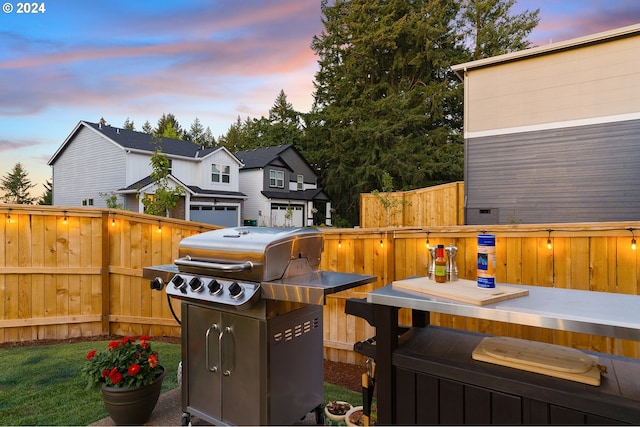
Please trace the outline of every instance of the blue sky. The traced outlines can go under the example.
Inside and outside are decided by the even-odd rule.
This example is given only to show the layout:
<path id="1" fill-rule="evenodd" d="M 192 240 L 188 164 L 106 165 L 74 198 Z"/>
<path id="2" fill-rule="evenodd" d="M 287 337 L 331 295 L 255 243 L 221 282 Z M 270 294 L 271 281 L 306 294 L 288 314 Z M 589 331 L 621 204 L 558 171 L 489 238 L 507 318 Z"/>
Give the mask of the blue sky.
<path id="1" fill-rule="evenodd" d="M 47 162 L 80 120 L 97 121 L 103 116 L 110 124 L 121 127 L 127 118 L 134 121 L 137 131 L 148 120 L 154 127 L 162 113 L 173 113 L 183 128 L 188 128 L 196 117 L 218 137 L 238 118 L 266 116 L 281 89 L 297 111 L 307 112 L 311 108 L 314 75 L 317 70 L 317 59 L 310 47 L 312 37 L 322 32 L 320 0 L 52 0 L 43 2 L 45 13 L 17 14 L 18 2 L 0 0 L 3 5 L 0 14 L 0 176 L 5 176 L 20 161 L 32 182 L 39 185 L 31 192 L 39 195 L 43 190 L 42 184 L 52 176 Z M 540 23 L 529 39 L 536 45 L 562 41 L 640 22 L 640 0 L 516 0 L 515 11 L 540 8 Z"/>

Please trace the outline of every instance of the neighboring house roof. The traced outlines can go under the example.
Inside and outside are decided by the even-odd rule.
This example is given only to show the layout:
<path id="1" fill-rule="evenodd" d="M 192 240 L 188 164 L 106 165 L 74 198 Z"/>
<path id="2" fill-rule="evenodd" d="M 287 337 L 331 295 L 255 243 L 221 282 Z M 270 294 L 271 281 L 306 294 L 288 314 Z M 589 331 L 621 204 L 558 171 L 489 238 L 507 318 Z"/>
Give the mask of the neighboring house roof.
<path id="1" fill-rule="evenodd" d="M 209 197 L 221 197 L 245 199 L 248 197 L 244 193 L 231 191 L 210 190 L 202 189 L 199 186 L 187 185 L 169 173 L 168 178 L 191 193 L 192 196 Z M 151 176 L 146 176 L 146 177 L 128 186 L 128 187 L 117 190 L 116 193 L 124 194 L 125 193 L 136 193 L 152 185 L 153 183 Z"/>
<path id="2" fill-rule="evenodd" d="M 116 192 L 121 194 L 128 193 L 135 193 L 143 190 L 153 185 L 153 180 L 150 175 L 124 188 L 119 188 Z M 177 185 L 182 187 L 187 188 L 187 185 L 171 174 L 166 177 Z"/>
<path id="3" fill-rule="evenodd" d="M 66 148 L 68 144 L 74 137 L 82 126 L 86 127 L 100 134 L 115 144 L 126 150 L 148 153 L 153 153 L 157 146 L 152 135 L 141 132 L 135 131 L 84 121 L 80 121 L 76 127 L 50 159 L 48 164 L 52 165 L 56 159 Z M 243 164 L 231 153 L 224 147 L 204 148 L 190 141 L 167 138 L 162 137 L 159 141 L 159 146 L 162 148 L 162 152 L 168 156 L 176 156 L 194 159 L 200 159 L 219 150 L 224 150 L 241 165 Z"/>
<path id="4" fill-rule="evenodd" d="M 322 189 L 306 189 L 308 190 L 300 191 L 283 192 L 281 191 L 262 191 L 261 194 L 270 199 L 291 200 L 318 201 L 316 200 L 329 201 L 330 199 Z"/>
<path id="5" fill-rule="evenodd" d="M 188 186 L 188 189 L 192 192 L 194 196 L 205 197 L 219 197 L 223 196 L 229 198 L 233 198 L 246 199 L 248 198 L 245 193 L 239 192 L 226 191 L 214 190 L 210 190 L 202 189 L 196 186 Z"/>
<path id="6" fill-rule="evenodd" d="M 275 146 L 249 150 L 241 151 L 233 153 L 235 157 L 245 165 L 240 169 L 244 170 L 264 168 L 269 165 L 279 164 L 277 165 L 293 170 L 281 157 L 282 153 L 290 149 L 296 152 L 301 159 L 312 169 L 313 169 L 299 151 L 295 147 L 293 144 L 287 144 L 285 145 Z"/>
<path id="7" fill-rule="evenodd" d="M 477 69 L 531 57 L 554 53 L 583 46 L 606 42 L 610 40 L 615 39 L 633 36 L 640 33 L 640 23 L 611 30 L 568 40 L 509 53 L 473 61 L 452 66 L 451 68 L 460 80 L 464 82 L 464 73 L 473 69 Z"/>

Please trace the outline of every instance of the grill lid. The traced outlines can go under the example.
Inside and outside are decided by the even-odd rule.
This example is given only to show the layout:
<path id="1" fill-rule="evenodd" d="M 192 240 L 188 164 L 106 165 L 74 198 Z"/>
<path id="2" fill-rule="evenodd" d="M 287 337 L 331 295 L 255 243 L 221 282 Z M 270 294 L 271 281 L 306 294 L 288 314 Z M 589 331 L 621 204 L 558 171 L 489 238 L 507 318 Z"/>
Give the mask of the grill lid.
<path id="1" fill-rule="evenodd" d="M 179 258 L 174 261 L 181 272 L 213 275 L 251 281 L 268 281 L 282 278 L 292 260 L 305 260 L 311 270 L 316 270 L 320 263 L 323 246 L 322 233 L 312 228 L 233 227 L 210 231 L 185 238 L 179 243 Z"/>

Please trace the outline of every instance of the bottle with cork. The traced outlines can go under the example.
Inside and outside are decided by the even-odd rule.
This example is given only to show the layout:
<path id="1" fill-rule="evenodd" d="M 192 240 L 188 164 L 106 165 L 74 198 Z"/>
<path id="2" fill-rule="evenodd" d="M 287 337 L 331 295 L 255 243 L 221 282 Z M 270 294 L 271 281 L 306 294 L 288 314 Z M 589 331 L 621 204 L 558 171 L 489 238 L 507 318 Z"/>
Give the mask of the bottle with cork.
<path id="1" fill-rule="evenodd" d="M 446 273 L 447 262 L 444 256 L 444 245 L 437 245 L 437 253 L 435 261 L 435 271 L 434 278 L 437 283 L 445 283 L 447 278 Z"/>

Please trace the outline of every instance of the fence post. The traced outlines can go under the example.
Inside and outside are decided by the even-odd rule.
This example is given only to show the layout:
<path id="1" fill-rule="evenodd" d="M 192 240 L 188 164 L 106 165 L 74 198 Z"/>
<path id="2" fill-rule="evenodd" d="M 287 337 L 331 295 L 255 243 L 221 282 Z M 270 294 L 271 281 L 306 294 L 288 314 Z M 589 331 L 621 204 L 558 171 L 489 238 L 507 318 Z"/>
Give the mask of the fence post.
<path id="1" fill-rule="evenodd" d="M 101 211 L 102 234 L 101 263 L 102 307 L 102 333 L 106 335 L 110 334 L 110 324 L 109 320 L 110 314 L 110 274 L 109 270 L 110 260 L 110 245 L 109 212 Z"/>

